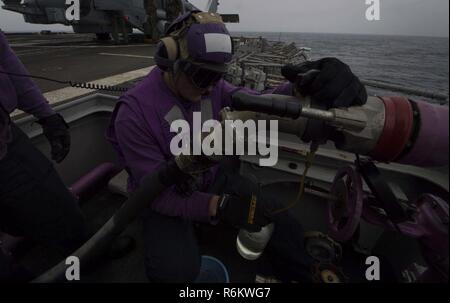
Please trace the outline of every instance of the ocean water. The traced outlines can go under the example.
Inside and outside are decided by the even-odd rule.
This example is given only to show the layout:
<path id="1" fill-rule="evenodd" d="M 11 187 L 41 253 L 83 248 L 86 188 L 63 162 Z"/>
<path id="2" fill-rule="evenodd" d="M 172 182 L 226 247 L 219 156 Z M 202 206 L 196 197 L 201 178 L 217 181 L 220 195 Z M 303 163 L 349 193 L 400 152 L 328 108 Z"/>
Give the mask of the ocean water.
<path id="1" fill-rule="evenodd" d="M 325 57 L 337 57 L 349 65 L 355 74 L 362 79 L 379 81 L 448 95 L 449 89 L 449 38 L 423 37 L 396 36 L 357 35 L 343 34 L 282 33 L 233 33 L 240 35 L 257 37 L 261 36 L 273 41 L 294 42 L 300 47 L 308 47 L 312 49 L 311 55 L 313 60 Z M 389 92 L 369 88 L 369 94 L 393 94 Z"/>

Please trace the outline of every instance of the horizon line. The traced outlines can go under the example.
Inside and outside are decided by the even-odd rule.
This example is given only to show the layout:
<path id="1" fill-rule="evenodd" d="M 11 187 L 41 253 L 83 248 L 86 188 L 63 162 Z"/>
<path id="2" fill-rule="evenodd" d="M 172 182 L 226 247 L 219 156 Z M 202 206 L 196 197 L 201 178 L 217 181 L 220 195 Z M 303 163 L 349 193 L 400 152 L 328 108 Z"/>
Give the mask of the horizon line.
<path id="1" fill-rule="evenodd" d="M 313 32 L 291 31 L 266 31 L 244 30 L 232 30 L 231 33 L 240 33 L 238 32 L 247 33 L 258 33 L 281 34 L 322 34 L 345 35 L 357 35 L 362 36 L 366 35 L 371 36 L 382 36 L 405 37 L 415 37 L 436 38 L 444 38 L 449 39 L 449 36 L 427 35 L 403 34 L 394 34 L 372 33 L 360 33 L 338 32 Z M 35 33 L 39 33 L 42 31 L 49 31 L 45 29 L 43 30 L 21 30 L 1 31 L 7 34 L 13 34 L 17 33 L 20 34 Z M 69 30 L 50 30 L 50 32 L 55 33 L 71 33 L 78 34 L 74 32 Z M 89 34 L 95 34 L 93 33 L 86 33 Z"/>
<path id="2" fill-rule="evenodd" d="M 295 34 L 325 34 L 346 35 L 360 35 L 381 36 L 390 36 L 411 37 L 419 37 L 440 38 L 449 38 L 449 36 L 428 35 L 410 34 L 395 34 L 373 33 L 360 33 L 338 32 L 313 32 L 291 31 L 264 31 L 244 30 L 236 30 L 232 31 L 229 32 L 233 32 L 255 33 L 267 33 L 274 34 L 278 33 Z"/>

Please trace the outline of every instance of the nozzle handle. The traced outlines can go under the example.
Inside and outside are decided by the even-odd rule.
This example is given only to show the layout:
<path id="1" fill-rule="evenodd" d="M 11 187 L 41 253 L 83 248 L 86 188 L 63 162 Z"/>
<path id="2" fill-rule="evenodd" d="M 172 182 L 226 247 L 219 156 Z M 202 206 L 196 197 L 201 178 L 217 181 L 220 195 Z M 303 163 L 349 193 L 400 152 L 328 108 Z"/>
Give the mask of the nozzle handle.
<path id="1" fill-rule="evenodd" d="M 281 117 L 285 117 L 289 118 L 296 119 L 300 117 L 302 112 L 302 105 L 300 102 L 292 101 L 292 98 L 284 100 L 277 95 L 262 95 L 264 96 L 251 95 L 241 92 L 236 92 L 232 97 L 232 108 L 236 110 L 243 111 L 251 111 L 273 115 Z"/>

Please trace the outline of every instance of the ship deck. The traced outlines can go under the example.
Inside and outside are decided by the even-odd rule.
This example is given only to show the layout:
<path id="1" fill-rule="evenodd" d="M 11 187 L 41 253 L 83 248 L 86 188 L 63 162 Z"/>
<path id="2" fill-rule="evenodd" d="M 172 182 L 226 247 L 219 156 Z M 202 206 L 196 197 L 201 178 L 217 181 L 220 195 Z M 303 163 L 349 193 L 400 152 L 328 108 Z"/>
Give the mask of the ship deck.
<path id="1" fill-rule="evenodd" d="M 143 43 L 142 38 L 136 36 L 129 45 L 116 45 L 111 41 L 101 42 L 95 41 L 95 35 L 85 34 L 51 34 L 47 35 L 35 34 L 6 34 L 10 45 L 17 55 L 27 68 L 31 75 L 56 79 L 62 81 L 90 82 L 105 85 L 118 85 L 138 79 L 146 75 L 154 63 L 153 59 L 154 45 Z M 35 80 L 51 104 L 59 103 L 93 92 L 89 90 L 68 87 L 68 85 L 38 79 Z"/>

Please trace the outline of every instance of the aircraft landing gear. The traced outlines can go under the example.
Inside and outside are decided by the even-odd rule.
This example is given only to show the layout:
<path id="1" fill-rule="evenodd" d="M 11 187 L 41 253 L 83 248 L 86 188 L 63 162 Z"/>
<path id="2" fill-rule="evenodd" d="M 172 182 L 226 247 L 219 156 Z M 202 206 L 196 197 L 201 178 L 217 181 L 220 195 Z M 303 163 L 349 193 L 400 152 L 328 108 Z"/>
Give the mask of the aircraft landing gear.
<path id="1" fill-rule="evenodd" d="M 114 14 L 112 24 L 113 22 L 113 28 L 112 37 L 115 44 L 128 44 L 129 42 L 129 25 L 128 27 L 126 21 L 123 16 L 119 15 L 115 15 Z"/>

